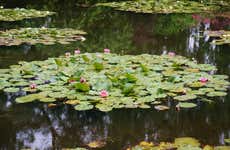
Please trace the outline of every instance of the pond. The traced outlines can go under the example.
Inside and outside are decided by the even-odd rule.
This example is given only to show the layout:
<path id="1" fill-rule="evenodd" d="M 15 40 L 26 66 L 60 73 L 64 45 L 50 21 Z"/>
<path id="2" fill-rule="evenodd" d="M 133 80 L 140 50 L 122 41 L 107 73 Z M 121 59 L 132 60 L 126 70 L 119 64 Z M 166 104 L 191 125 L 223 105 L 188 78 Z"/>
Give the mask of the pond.
<path id="1" fill-rule="evenodd" d="M 77 111 L 68 106 L 50 108 L 40 103 L 22 104 L 17 104 L 14 102 L 17 95 L 0 92 L 0 149 L 20 149 L 24 148 L 39 149 L 55 149 L 81 147 L 87 147 L 87 144 L 93 141 L 103 141 L 107 144 L 102 149 L 118 150 L 127 148 L 145 140 L 158 142 L 163 141 L 172 141 L 178 137 L 188 136 L 193 137 L 199 140 L 203 143 L 214 145 L 223 145 L 226 138 L 230 138 L 230 110 L 229 91 L 228 96 L 217 98 L 214 104 L 202 103 L 197 107 L 192 109 L 179 111 L 172 109 L 164 111 L 159 111 L 152 109 L 120 109 L 111 111 L 106 113 L 95 110 L 85 111 Z M 35 60 L 44 60 L 50 57 L 62 55 L 66 52 L 72 52 L 76 49 L 80 49 L 83 52 L 94 52 L 103 51 L 104 48 L 109 48 L 113 53 L 122 54 L 130 54 L 134 55 L 147 53 L 159 55 L 173 50 L 176 54 L 196 59 L 200 63 L 205 63 L 217 66 L 218 72 L 216 73 L 230 75 L 230 66 L 229 62 L 230 56 L 229 45 L 226 44 L 217 46 L 209 43 L 213 40 L 202 37 L 202 31 L 209 29 L 218 30 L 230 28 L 230 18 L 221 14 L 212 15 L 206 14 L 141 14 L 126 12 L 115 11 L 109 8 L 99 7 L 86 8 L 77 6 L 74 1 L 52 3 L 52 4 L 43 5 L 38 1 L 19 2 L 9 1 L 1 4 L 8 8 L 20 7 L 29 8 L 44 9 L 57 12 L 57 15 L 40 18 L 22 20 L 14 23 L 10 22 L 0 22 L 0 30 L 23 27 L 44 27 L 67 28 L 74 28 L 83 30 L 87 32 L 86 39 L 84 42 L 73 42 L 67 45 L 56 44 L 54 45 L 45 45 L 39 44 L 33 45 L 25 44 L 18 46 L 0 46 L 0 68 L 6 68 L 22 60 L 30 61 Z"/>

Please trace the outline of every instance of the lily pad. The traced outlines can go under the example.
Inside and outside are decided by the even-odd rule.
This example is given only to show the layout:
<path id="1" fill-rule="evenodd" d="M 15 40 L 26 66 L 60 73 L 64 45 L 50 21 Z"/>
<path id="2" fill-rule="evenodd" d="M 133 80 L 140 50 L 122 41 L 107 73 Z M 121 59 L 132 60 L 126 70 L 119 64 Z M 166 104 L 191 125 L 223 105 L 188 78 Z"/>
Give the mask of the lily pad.
<path id="1" fill-rule="evenodd" d="M 18 88 L 13 88 L 15 87 L 11 88 L 6 88 L 5 87 L 4 92 L 13 93 L 19 92 L 20 89 Z"/>
<path id="2" fill-rule="evenodd" d="M 186 102 L 180 102 L 175 106 L 183 108 L 193 108 L 197 106 L 197 104 Z"/>
<path id="3" fill-rule="evenodd" d="M 55 12 L 45 11 L 40 11 L 33 9 L 27 9 L 21 8 L 9 9 L 3 8 L 1 5 L 0 7 L 0 21 L 15 21 L 22 20 L 27 18 L 31 18 L 44 17 L 49 16 L 55 14 Z"/>
<path id="4" fill-rule="evenodd" d="M 197 97 L 196 95 L 180 95 L 182 96 L 178 96 L 174 97 L 175 100 L 182 101 L 186 101 L 194 99 L 198 98 Z"/>
<path id="5" fill-rule="evenodd" d="M 208 12 L 220 9 L 222 7 L 228 7 L 229 5 L 229 3 L 222 3 L 217 1 L 212 3 L 206 3 L 206 4 L 199 2 L 192 1 L 176 0 L 178 1 L 170 0 L 163 0 L 159 1 L 153 0 L 143 0 L 139 1 L 125 1 L 113 2 L 103 3 L 99 3 L 95 6 L 103 6 L 115 8 L 117 10 L 125 11 L 129 11 L 139 13 L 193 13 Z"/>
<path id="6" fill-rule="evenodd" d="M 94 106 L 92 105 L 82 104 L 78 104 L 80 105 L 77 105 L 73 108 L 76 110 L 83 111 L 93 109 Z"/>
<path id="7" fill-rule="evenodd" d="M 97 110 L 106 112 L 121 108 L 140 108 L 144 109 L 151 108 L 151 105 L 158 104 L 155 108 L 159 110 L 168 109 L 169 106 L 162 106 L 167 100 L 171 101 L 175 100 L 180 102 L 178 105 L 185 108 L 190 108 L 195 107 L 197 101 L 203 100 L 208 96 L 226 96 L 225 89 L 227 90 L 229 83 L 226 76 L 211 74 L 208 72 L 216 70 L 216 67 L 208 64 L 198 64 L 191 60 L 181 56 L 159 55 L 150 55 L 146 54 L 140 55 L 119 55 L 111 53 L 86 53 L 84 54 L 70 54 L 41 61 L 21 62 L 17 65 L 13 65 L 6 69 L 0 70 L 4 74 L 0 74 L 0 89 L 5 91 L 10 90 L 22 89 L 27 95 L 18 97 L 15 102 L 22 103 L 31 102 L 37 100 L 47 103 L 54 102 L 60 105 L 71 105 L 77 110 L 88 110 L 96 108 Z M 95 69 L 95 61 L 103 65 L 103 70 Z M 204 77 L 209 78 L 206 84 L 200 83 L 199 78 Z M 202 84 L 202 86 L 191 87 L 189 83 L 195 83 Z M 189 101 L 193 99 L 193 103 L 184 103 L 184 101 Z M 216 91 L 216 87 L 221 88 L 221 91 Z M 156 66 L 161 66 L 160 69 L 155 69 Z M 115 64 L 114 60 L 119 60 Z M 111 63 L 111 58 L 114 61 Z M 181 69 L 174 69 L 178 67 Z M 196 71 L 190 72 L 195 69 Z"/>
<path id="8" fill-rule="evenodd" d="M 176 138 L 174 142 L 175 144 L 176 145 L 182 147 L 186 145 L 190 145 L 195 147 L 200 146 L 200 144 L 198 140 L 194 138 L 190 137 L 183 137 L 179 138 Z"/>
<path id="9" fill-rule="evenodd" d="M 157 105 L 153 107 L 157 110 L 168 110 L 170 108 L 167 106 L 161 105 Z"/>
<path id="10" fill-rule="evenodd" d="M 38 44 L 38 43 L 51 45 L 57 43 L 70 42 L 79 40 L 82 41 L 86 39 L 81 35 L 87 34 L 86 33 L 80 30 L 73 29 L 69 28 L 62 29 L 54 28 L 46 28 L 42 27 L 44 28 L 28 28 L 12 29 L 4 31 L 0 31 L 0 45 L 10 46 L 15 45 L 19 45 L 24 43 L 28 43 L 32 45 Z M 24 71 L 26 75 L 25 74 L 24 78 L 32 78 L 33 76 L 32 72 L 29 72 L 31 71 L 25 69 Z M 60 42 L 60 40 L 62 41 L 64 42 Z"/>

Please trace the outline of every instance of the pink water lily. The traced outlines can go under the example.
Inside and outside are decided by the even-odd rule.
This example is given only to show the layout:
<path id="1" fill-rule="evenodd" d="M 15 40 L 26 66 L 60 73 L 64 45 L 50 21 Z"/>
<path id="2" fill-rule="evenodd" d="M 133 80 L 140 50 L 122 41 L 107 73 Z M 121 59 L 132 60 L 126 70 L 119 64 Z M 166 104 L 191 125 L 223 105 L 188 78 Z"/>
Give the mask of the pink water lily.
<path id="1" fill-rule="evenodd" d="M 67 58 L 71 56 L 71 53 L 70 52 L 66 52 L 65 55 Z"/>
<path id="2" fill-rule="evenodd" d="M 74 51 L 74 54 L 77 55 L 81 53 L 82 52 L 78 49 Z"/>
<path id="3" fill-rule="evenodd" d="M 168 52 L 168 55 L 172 57 L 176 55 L 174 52 Z"/>
<path id="4" fill-rule="evenodd" d="M 85 83 L 86 81 L 86 79 L 82 77 L 81 76 L 80 81 L 81 83 Z"/>
<path id="5" fill-rule="evenodd" d="M 208 78 L 204 77 L 202 77 L 198 80 L 202 83 L 204 83 L 208 82 Z"/>
<path id="6" fill-rule="evenodd" d="M 110 53 L 110 49 L 105 48 L 104 51 L 104 53 Z"/>
<path id="7" fill-rule="evenodd" d="M 31 89 L 36 89 L 37 87 L 38 86 L 34 83 L 30 84 L 30 86 Z"/>
<path id="8" fill-rule="evenodd" d="M 103 91 L 99 91 L 101 92 L 99 93 L 102 98 L 104 98 L 108 97 L 109 93 L 105 90 L 101 90 Z"/>

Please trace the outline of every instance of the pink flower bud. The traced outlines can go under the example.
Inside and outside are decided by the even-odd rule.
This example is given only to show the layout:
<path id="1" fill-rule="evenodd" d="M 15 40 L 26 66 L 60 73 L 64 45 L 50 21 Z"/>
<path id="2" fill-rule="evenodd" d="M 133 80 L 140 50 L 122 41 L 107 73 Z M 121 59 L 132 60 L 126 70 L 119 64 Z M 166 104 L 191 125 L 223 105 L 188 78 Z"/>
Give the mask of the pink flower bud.
<path id="1" fill-rule="evenodd" d="M 198 80 L 202 83 L 204 83 L 208 82 L 208 79 L 204 77 L 202 77 Z"/>
<path id="2" fill-rule="evenodd" d="M 81 51 L 79 49 L 74 51 L 75 55 L 77 55 L 81 53 Z"/>
<path id="3" fill-rule="evenodd" d="M 71 53 L 70 52 L 66 52 L 65 55 L 67 58 L 71 56 Z"/>
<path id="4" fill-rule="evenodd" d="M 31 89 L 36 89 L 37 87 L 38 86 L 34 83 L 30 84 L 30 86 Z"/>
<path id="5" fill-rule="evenodd" d="M 176 54 L 173 52 L 168 52 L 168 54 L 170 57 L 174 57 Z"/>
<path id="6" fill-rule="evenodd" d="M 81 76 L 80 81 L 81 83 L 85 83 L 86 81 L 86 79 L 82 77 Z"/>
<path id="7" fill-rule="evenodd" d="M 104 53 L 108 53 L 106 54 L 110 53 L 110 49 L 106 49 L 108 48 L 104 49 Z"/>
<path id="8" fill-rule="evenodd" d="M 108 97 L 109 93 L 105 90 L 101 90 L 103 91 L 99 91 L 101 92 L 99 93 L 102 98 L 104 98 Z"/>

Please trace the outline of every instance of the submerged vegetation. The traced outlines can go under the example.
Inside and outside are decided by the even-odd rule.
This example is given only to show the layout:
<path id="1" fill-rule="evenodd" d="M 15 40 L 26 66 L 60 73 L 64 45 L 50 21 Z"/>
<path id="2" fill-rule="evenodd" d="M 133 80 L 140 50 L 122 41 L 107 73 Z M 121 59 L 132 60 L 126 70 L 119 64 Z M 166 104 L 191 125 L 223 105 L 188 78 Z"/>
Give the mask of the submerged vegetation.
<path id="1" fill-rule="evenodd" d="M 219 9 L 225 6 L 229 7 L 229 3 L 227 2 L 220 1 L 210 2 L 203 3 L 194 1 L 176 0 L 136 0 L 132 1 L 114 2 L 103 3 L 99 3 L 95 6 L 105 6 L 112 7 L 118 10 L 135 12 L 140 13 L 196 13 L 214 11 Z"/>
<path id="2" fill-rule="evenodd" d="M 84 41 L 85 39 L 82 35 L 86 34 L 84 31 L 72 29 L 70 28 L 63 29 L 53 28 L 23 28 L 19 29 L 13 29 L 5 31 L 0 31 L 0 45 L 12 46 L 13 45 L 19 45 L 24 43 L 28 43 L 32 45 L 40 43 L 47 45 L 51 45 L 56 43 L 65 44 L 69 44 L 69 42 L 79 40 Z"/>
<path id="3" fill-rule="evenodd" d="M 17 65 L 13 65 L 8 69 L 0 69 L 0 88 L 6 92 L 13 93 L 21 91 L 28 93 L 16 99 L 16 103 L 25 103 L 37 100 L 41 102 L 49 103 L 49 106 L 54 106 L 64 104 L 72 105 L 77 110 L 88 110 L 96 108 L 102 111 L 110 111 L 115 108 L 150 108 L 150 104 L 154 104 L 156 110 L 165 110 L 170 108 L 165 104 L 168 98 L 172 99 L 177 103 L 176 108 L 192 108 L 197 106 L 196 101 L 198 100 L 212 102 L 212 100 L 207 100 L 206 97 L 217 97 L 227 95 L 226 91 L 230 83 L 226 80 L 228 77 L 224 75 L 214 75 L 210 73 L 216 70 L 216 67 L 208 64 L 199 64 L 184 57 L 175 55 L 172 51 L 166 55 L 160 55 L 162 56 L 144 54 L 135 56 L 129 55 L 120 56 L 116 54 L 111 54 L 109 49 L 105 49 L 104 53 L 89 53 L 81 54 L 80 50 L 76 50 L 74 55 L 68 52 L 63 56 L 56 58 L 50 58 L 44 61 L 21 62 Z"/>
<path id="4" fill-rule="evenodd" d="M 212 42 L 212 44 L 219 45 L 225 44 L 229 44 L 230 46 L 230 31 L 227 31 L 222 30 L 218 31 L 206 31 L 204 34 L 204 35 L 215 38 L 219 38 L 218 39 L 214 39 Z"/>
<path id="5" fill-rule="evenodd" d="M 143 141 L 141 142 L 137 145 L 131 148 L 126 149 L 128 150 L 172 150 L 170 149 L 177 150 L 229 150 L 230 148 L 230 146 L 216 146 L 204 145 L 200 144 L 200 143 L 197 139 L 190 137 L 180 137 L 182 138 L 177 138 L 173 141 L 175 142 L 161 142 L 157 144 L 152 143 L 154 142 L 149 142 Z"/>
<path id="6" fill-rule="evenodd" d="M 30 18 L 44 17 L 49 16 L 55 14 L 54 12 L 46 11 L 40 11 L 33 9 L 16 8 L 14 9 L 6 9 L 1 6 L 0 7 L 0 21 L 16 21 L 25 19 Z"/>

